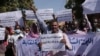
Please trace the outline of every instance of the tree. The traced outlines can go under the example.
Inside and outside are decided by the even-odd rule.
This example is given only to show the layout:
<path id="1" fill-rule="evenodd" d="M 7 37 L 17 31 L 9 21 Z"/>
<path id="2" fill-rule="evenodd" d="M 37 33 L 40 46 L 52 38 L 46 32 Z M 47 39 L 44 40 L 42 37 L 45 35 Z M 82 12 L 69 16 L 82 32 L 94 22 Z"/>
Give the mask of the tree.
<path id="1" fill-rule="evenodd" d="M 29 9 L 30 4 L 34 4 L 33 0 L 1 0 L 3 1 L 0 0 L 0 12 L 15 11 L 18 9 Z"/>
<path id="2" fill-rule="evenodd" d="M 30 9 L 30 5 L 33 5 L 34 4 L 33 0 L 18 0 L 19 4 L 19 8 L 22 9 L 22 8 L 25 9 Z"/>
<path id="3" fill-rule="evenodd" d="M 66 3 L 65 8 L 70 8 L 74 11 L 76 11 L 75 16 L 77 20 L 78 18 L 79 22 L 83 17 L 83 12 L 82 3 L 86 0 L 68 0 L 68 3 Z M 80 18 L 81 18 L 81 19 L 80 20 Z"/>

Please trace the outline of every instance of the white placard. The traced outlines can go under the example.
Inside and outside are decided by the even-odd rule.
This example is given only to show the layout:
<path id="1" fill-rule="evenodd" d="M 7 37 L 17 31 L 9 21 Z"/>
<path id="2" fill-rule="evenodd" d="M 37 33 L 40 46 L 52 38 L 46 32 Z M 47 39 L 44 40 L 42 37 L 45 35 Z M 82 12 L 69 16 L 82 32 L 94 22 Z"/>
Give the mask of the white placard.
<path id="1" fill-rule="evenodd" d="M 53 9 L 41 9 L 37 10 L 38 15 L 42 18 L 40 19 L 47 20 L 52 20 L 54 18 L 52 16 L 54 12 L 53 13 Z"/>
<path id="2" fill-rule="evenodd" d="M 60 42 L 62 38 L 61 34 L 45 34 L 40 36 L 42 44 L 42 51 L 55 51 L 56 50 L 61 51 L 65 51 L 65 45 L 64 44 Z"/>
<path id="3" fill-rule="evenodd" d="M 8 17 L 0 20 L 0 25 L 5 26 L 3 27 L 9 26 L 7 27 L 11 26 L 15 26 L 15 19 L 13 18 Z"/>
<path id="4" fill-rule="evenodd" d="M 25 10 L 26 18 L 26 20 L 36 20 L 36 16 L 35 16 L 33 11 L 31 10 Z"/>
<path id="5" fill-rule="evenodd" d="M 5 38 L 5 28 L 0 28 L 0 40 L 4 40 Z"/>
<path id="6" fill-rule="evenodd" d="M 56 15 L 57 19 L 58 22 L 65 21 L 72 21 L 72 10 L 70 9 L 65 9 L 67 10 L 58 11 Z"/>
<path id="7" fill-rule="evenodd" d="M 83 6 L 83 11 L 84 9 L 83 13 L 86 14 L 91 14 L 96 13 L 100 13 L 100 5 L 99 7 L 100 3 L 100 0 L 84 0 L 86 1 L 82 4 Z"/>
<path id="8" fill-rule="evenodd" d="M 0 13 L 0 25 L 5 26 L 3 27 L 9 26 L 7 27 L 11 26 L 15 26 L 15 21 L 17 21 L 22 18 L 22 16 L 21 11 L 14 11 L 12 12 Z"/>

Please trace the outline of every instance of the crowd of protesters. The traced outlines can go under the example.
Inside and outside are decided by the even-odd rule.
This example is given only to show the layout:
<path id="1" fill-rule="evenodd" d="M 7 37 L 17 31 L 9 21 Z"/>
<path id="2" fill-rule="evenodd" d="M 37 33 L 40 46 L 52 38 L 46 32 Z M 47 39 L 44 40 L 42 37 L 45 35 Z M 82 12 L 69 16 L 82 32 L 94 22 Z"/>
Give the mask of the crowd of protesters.
<path id="1" fill-rule="evenodd" d="M 23 36 L 31 36 L 33 38 L 39 38 L 39 35 L 44 34 L 46 34 L 43 32 L 45 31 L 41 29 L 42 25 L 40 26 L 39 27 L 38 23 L 34 23 L 34 21 L 30 27 L 22 27 L 18 24 L 16 22 L 15 28 L 14 26 L 14 30 L 12 27 L 6 27 L 5 35 L 5 39 L 4 40 L 0 40 L 0 56 L 16 56 L 16 47 L 17 43 L 15 43 L 23 38 L 25 37 Z M 74 19 L 74 20 L 69 22 L 65 22 L 63 25 L 59 26 L 59 22 L 58 24 L 57 20 L 52 20 L 48 23 L 46 24 L 48 25 L 47 28 L 49 29 L 48 32 L 48 33 L 52 34 L 55 33 L 59 33 L 59 32 L 63 33 L 64 37 L 62 37 L 61 43 L 64 43 L 66 47 L 66 49 L 71 50 L 72 48 L 72 47 L 68 38 L 67 34 L 87 34 L 89 32 L 100 32 L 100 26 L 98 22 L 100 22 L 95 18 L 94 18 L 92 23 L 90 22 L 92 24 L 89 24 L 88 20 L 84 18 L 84 19 L 79 22 L 77 21 L 79 20 Z M 67 52 L 62 52 L 62 51 L 58 53 L 56 52 L 53 53 L 57 53 L 53 55 L 53 54 L 50 55 L 53 56 L 65 56 L 63 55 L 67 56 L 66 55 L 65 53 Z M 41 48 L 42 42 L 41 44 L 41 41 L 38 45 L 41 50 Z M 51 53 L 53 52 L 51 52 L 49 52 Z M 91 25 L 93 26 L 90 26 Z M 2 29 L 2 26 L 1 27 Z"/>

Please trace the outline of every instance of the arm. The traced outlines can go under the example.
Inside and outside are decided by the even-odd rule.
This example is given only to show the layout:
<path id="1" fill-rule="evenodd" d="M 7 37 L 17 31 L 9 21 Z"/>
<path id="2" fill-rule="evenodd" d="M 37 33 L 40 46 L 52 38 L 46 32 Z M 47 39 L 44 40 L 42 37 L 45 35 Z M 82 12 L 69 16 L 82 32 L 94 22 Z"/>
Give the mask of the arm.
<path id="1" fill-rule="evenodd" d="M 88 26 L 91 31 L 92 27 L 90 21 L 88 19 L 87 15 L 85 13 L 85 18 L 87 21 Z"/>
<path id="2" fill-rule="evenodd" d="M 72 46 L 69 40 L 67 35 L 65 33 L 63 37 L 66 41 L 66 45 L 65 45 L 67 49 L 71 50 L 72 48 Z"/>
<path id="3" fill-rule="evenodd" d="M 42 21 L 42 19 L 38 14 L 37 12 L 36 14 L 36 10 L 32 7 L 31 8 L 35 15 L 38 23 L 38 27 L 43 30 L 44 33 L 48 33 L 46 32 L 48 31 L 46 23 L 45 23 L 43 19 Z"/>

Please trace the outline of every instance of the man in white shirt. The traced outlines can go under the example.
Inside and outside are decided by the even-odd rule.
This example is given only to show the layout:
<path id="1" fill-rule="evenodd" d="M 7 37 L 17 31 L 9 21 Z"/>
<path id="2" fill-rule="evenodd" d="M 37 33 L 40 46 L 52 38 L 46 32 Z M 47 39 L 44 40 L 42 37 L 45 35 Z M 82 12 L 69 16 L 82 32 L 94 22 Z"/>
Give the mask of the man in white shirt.
<path id="1" fill-rule="evenodd" d="M 61 38 L 61 43 L 64 43 L 67 50 L 68 49 L 72 49 L 72 47 L 68 38 L 68 36 L 59 29 L 58 22 L 54 20 L 53 20 L 51 24 L 52 29 L 51 30 L 50 32 L 51 34 L 56 33 L 62 33 L 63 35 L 62 40 Z M 46 53 L 50 53 L 50 56 L 66 56 L 66 54 L 67 56 L 66 51 L 51 51 Z M 40 43 L 40 48 L 42 44 L 43 43 Z M 44 54 L 44 56 L 45 56 L 45 55 Z"/>

